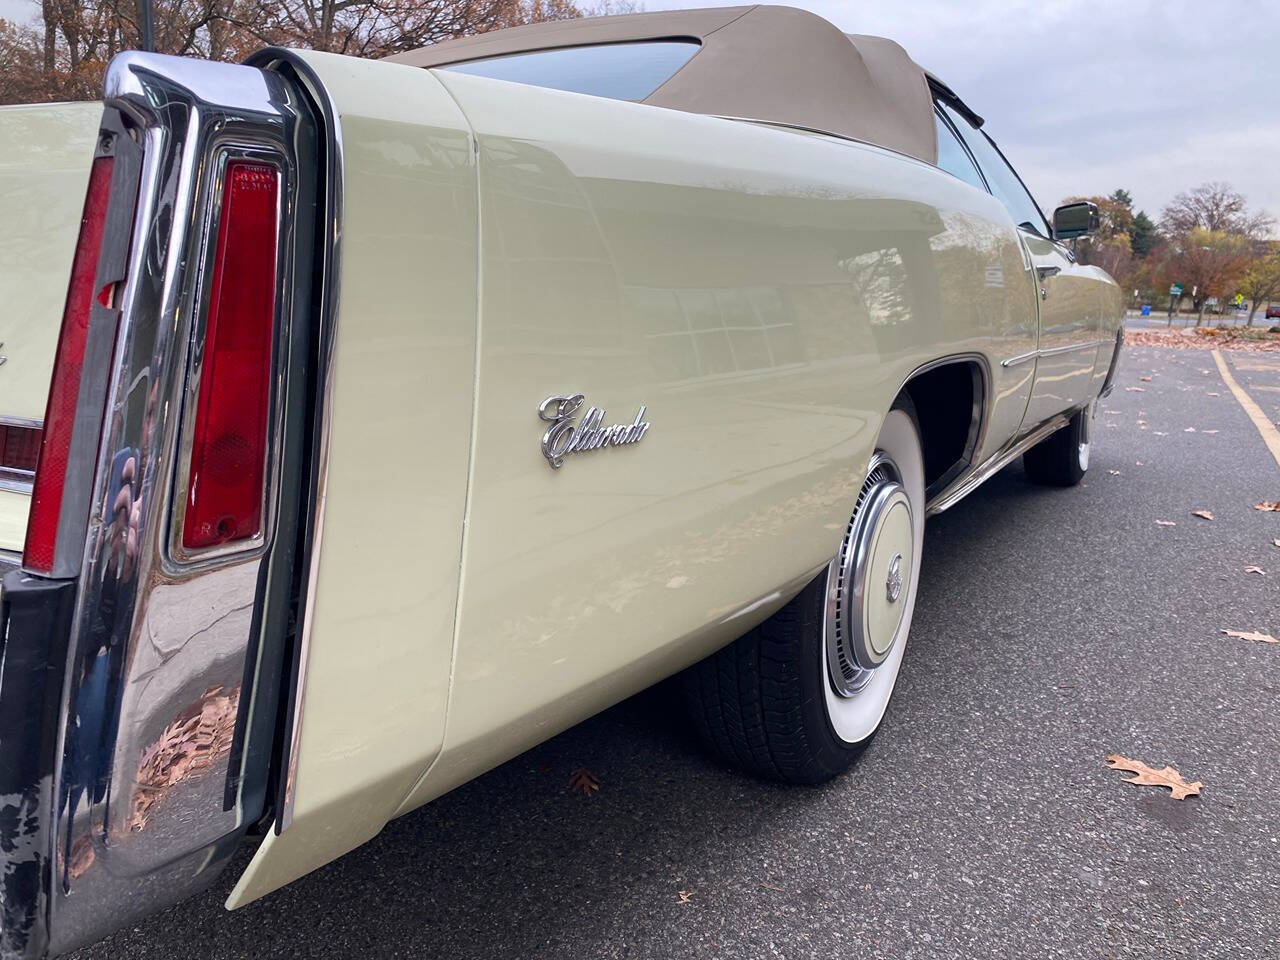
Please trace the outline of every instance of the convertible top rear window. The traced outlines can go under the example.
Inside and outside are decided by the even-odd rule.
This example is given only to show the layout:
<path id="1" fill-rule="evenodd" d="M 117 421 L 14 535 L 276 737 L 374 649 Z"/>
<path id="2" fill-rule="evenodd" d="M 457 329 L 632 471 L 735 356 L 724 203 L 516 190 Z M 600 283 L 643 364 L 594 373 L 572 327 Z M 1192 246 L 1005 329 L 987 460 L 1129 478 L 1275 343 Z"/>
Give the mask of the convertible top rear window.
<path id="1" fill-rule="evenodd" d="M 543 50 L 445 65 L 441 69 L 619 100 L 639 101 L 645 99 L 689 61 L 700 48 L 697 42 L 681 40 L 602 44 Z"/>

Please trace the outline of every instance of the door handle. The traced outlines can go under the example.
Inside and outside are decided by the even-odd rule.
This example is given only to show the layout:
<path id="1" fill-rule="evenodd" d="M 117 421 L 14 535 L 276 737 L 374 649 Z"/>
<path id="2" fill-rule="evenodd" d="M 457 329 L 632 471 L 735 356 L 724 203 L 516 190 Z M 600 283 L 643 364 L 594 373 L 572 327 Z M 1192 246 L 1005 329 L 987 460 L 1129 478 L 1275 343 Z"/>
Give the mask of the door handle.
<path id="1" fill-rule="evenodd" d="M 1037 265 L 1035 268 L 1039 283 L 1040 293 L 1042 301 L 1047 299 L 1047 288 L 1044 282 L 1051 277 L 1061 273 L 1061 267 L 1049 265 Z"/>

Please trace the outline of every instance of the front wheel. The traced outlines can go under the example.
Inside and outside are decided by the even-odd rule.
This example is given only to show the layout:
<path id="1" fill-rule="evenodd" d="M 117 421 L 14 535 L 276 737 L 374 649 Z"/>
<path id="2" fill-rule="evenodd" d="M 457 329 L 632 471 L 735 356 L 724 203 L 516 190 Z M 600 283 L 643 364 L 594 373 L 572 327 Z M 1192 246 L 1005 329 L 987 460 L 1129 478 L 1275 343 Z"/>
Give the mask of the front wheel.
<path id="1" fill-rule="evenodd" d="M 1025 452 L 1023 456 L 1024 467 L 1029 478 L 1035 483 L 1046 486 L 1069 487 L 1080 483 L 1088 469 L 1091 449 L 1090 429 L 1092 416 L 1092 405 L 1076 412 L 1067 425 L 1049 436 Z"/>
<path id="2" fill-rule="evenodd" d="M 893 691 L 905 649 L 917 592 L 924 524 L 923 461 L 916 416 L 906 396 L 887 415 L 839 551 L 827 569 L 776 614 L 727 647 L 684 672 L 685 695 L 694 724 L 704 742 L 723 759 L 756 775 L 788 783 L 820 783 L 845 770 L 868 744 L 879 727 Z"/>

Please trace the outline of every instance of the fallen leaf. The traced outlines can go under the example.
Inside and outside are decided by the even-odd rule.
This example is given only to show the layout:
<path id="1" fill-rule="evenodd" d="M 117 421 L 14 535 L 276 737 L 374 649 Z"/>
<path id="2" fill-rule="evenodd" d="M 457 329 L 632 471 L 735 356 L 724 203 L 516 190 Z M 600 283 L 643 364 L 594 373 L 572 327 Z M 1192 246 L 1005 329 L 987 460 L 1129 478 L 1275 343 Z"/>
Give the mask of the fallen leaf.
<path id="1" fill-rule="evenodd" d="M 1151 382 L 1153 377 L 1149 376 L 1143 376 L 1139 378 L 1143 382 Z"/>
<path id="2" fill-rule="evenodd" d="M 686 904 L 690 903 L 694 893 L 693 891 L 681 890 L 677 892 L 679 897 L 678 904 Z"/>
<path id="3" fill-rule="evenodd" d="M 1266 571 L 1261 567 L 1254 565 L 1248 565 L 1244 567 L 1244 572 L 1256 574 L 1262 576 L 1266 576 Z"/>
<path id="4" fill-rule="evenodd" d="M 1256 642 L 1271 644 L 1280 643 L 1280 640 L 1268 634 L 1263 633 L 1259 631 L 1240 631 L 1224 629 L 1220 632 L 1230 637 L 1248 640 Z"/>
<path id="5" fill-rule="evenodd" d="M 1260 511 L 1265 511 L 1280 512 L 1280 502 L 1266 501 L 1265 500 L 1254 505 L 1254 509 Z"/>
<path id="6" fill-rule="evenodd" d="M 569 786 L 571 790 L 582 792 L 589 797 L 599 790 L 600 783 L 597 777 L 583 766 L 572 770 L 569 779 Z"/>
<path id="7" fill-rule="evenodd" d="M 1156 525 L 1161 526 L 1171 527 L 1176 526 L 1176 522 L 1172 521 L 1162 520 L 1158 519 L 1154 521 Z"/>
<path id="8" fill-rule="evenodd" d="M 1203 519 L 1211 521 L 1215 519 L 1214 515 L 1208 510 L 1199 509 L 1192 511 L 1192 515 Z"/>
<path id="9" fill-rule="evenodd" d="M 1131 778 L 1125 778 L 1124 782 L 1140 785 L 1149 785 L 1170 788 L 1172 799 L 1183 800 L 1190 796 L 1199 795 L 1202 785 L 1201 781 L 1187 783 L 1176 769 L 1166 765 L 1162 770 L 1156 770 L 1139 761 L 1135 761 L 1118 754 L 1112 754 L 1105 759 L 1110 768 L 1136 774 Z"/>
<path id="10" fill-rule="evenodd" d="M 1273 539 L 1273 545 L 1277 547 L 1278 548 L 1280 548 L 1280 538 L 1276 539 Z"/>

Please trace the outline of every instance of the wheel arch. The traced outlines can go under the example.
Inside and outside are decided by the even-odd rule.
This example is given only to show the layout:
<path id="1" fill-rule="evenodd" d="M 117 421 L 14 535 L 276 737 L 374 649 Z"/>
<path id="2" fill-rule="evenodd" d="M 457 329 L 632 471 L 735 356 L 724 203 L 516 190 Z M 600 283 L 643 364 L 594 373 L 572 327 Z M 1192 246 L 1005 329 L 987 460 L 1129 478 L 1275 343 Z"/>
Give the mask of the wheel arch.
<path id="1" fill-rule="evenodd" d="M 991 375 L 988 362 L 982 354 L 966 353 L 937 358 L 917 368 L 906 378 L 895 397 L 909 395 L 916 412 L 925 466 L 926 500 L 930 500 L 975 465 L 978 452 L 981 448 L 990 404 Z"/>

